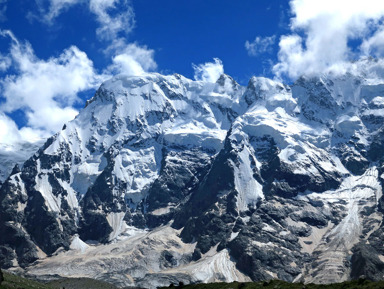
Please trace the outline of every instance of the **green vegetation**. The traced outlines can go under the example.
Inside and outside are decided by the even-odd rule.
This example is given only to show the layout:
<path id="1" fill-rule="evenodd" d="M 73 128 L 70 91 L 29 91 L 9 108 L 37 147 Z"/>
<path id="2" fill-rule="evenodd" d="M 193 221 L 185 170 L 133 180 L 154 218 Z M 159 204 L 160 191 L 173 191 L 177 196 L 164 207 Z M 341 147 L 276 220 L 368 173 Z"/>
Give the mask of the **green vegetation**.
<path id="1" fill-rule="evenodd" d="M 289 283 L 277 280 L 273 280 L 264 282 L 250 283 L 242 283 L 240 282 L 224 283 L 196 284 L 186 285 L 181 284 L 158 288 L 161 289 L 171 288 L 186 289 L 384 289 L 384 281 L 374 282 L 362 279 L 354 281 L 350 281 L 336 284 L 322 285 L 295 283 Z M 1 282 L 0 289 L 71 289 L 113 289 L 118 288 L 113 285 L 108 283 L 87 278 L 70 278 L 53 281 L 46 284 L 26 279 L 3 271 L 4 275 L 4 281 Z"/>
<path id="2" fill-rule="evenodd" d="M 359 279 L 359 280 L 327 285 L 306 284 L 298 283 L 289 283 L 277 280 L 273 280 L 264 282 L 250 283 L 242 283 L 238 282 L 226 283 L 196 284 L 188 285 L 175 285 L 167 287 L 162 287 L 158 289 L 170 288 L 195 289 L 384 289 L 384 281 L 377 282 L 373 282 L 363 279 Z"/>
<path id="3" fill-rule="evenodd" d="M 113 285 L 106 282 L 99 281 L 87 278 L 71 278 L 58 280 L 50 282 L 47 284 L 30 280 L 16 275 L 4 272 L 4 281 L 0 283 L 0 289 L 63 289 L 61 288 L 70 289 L 113 289 L 118 288 Z"/>
<path id="4" fill-rule="evenodd" d="M 115 289 L 119 288 L 109 283 L 92 279 L 86 278 L 65 278 L 67 279 L 63 279 L 50 282 L 49 284 L 52 288 L 56 288 L 75 289 Z"/>
<path id="5" fill-rule="evenodd" d="M 23 278 L 19 276 L 8 273 L 3 271 L 4 279 L 3 283 L 1 281 L 0 289 L 47 289 L 51 289 L 54 287 L 51 287 L 45 284 Z"/>

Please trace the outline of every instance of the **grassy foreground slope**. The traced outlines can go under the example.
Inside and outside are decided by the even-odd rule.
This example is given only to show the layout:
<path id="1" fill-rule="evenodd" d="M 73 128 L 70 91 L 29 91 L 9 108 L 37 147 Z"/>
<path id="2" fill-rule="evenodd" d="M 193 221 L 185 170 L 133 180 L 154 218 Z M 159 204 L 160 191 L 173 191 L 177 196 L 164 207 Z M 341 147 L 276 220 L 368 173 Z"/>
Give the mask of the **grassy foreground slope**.
<path id="1" fill-rule="evenodd" d="M 293 283 L 289 283 L 277 280 L 273 280 L 268 282 L 248 283 L 240 283 L 238 282 L 226 283 L 196 284 L 180 286 L 176 286 L 162 287 L 158 289 L 172 288 L 193 289 L 384 289 L 384 281 L 376 282 L 372 282 L 367 280 L 359 279 L 361 280 L 351 281 L 341 283 L 324 285 L 311 284 Z"/>
<path id="2" fill-rule="evenodd" d="M 105 282 L 88 278 L 65 278 L 58 280 L 52 281 L 46 284 L 28 279 L 12 274 L 3 271 L 4 280 L 0 285 L 0 289 L 64 289 L 62 288 L 69 289 L 119 289 L 115 285 Z M 126 287 L 125 289 L 136 289 L 138 288 L 132 287 Z"/>
<path id="3" fill-rule="evenodd" d="M 3 283 L 1 281 L 0 289 L 6 289 L 15 288 L 22 289 L 20 288 L 27 289 L 50 289 L 54 288 L 45 284 L 34 281 L 20 277 L 21 276 L 14 275 L 3 271 L 4 279 Z"/>
<path id="4" fill-rule="evenodd" d="M 0 289 L 48 289 L 60 289 L 64 288 L 69 289 L 117 289 L 117 287 L 109 283 L 91 279 L 85 278 L 71 278 L 58 280 L 50 282 L 46 284 L 27 279 L 16 275 L 5 272 L 3 272 L 4 276 L 4 281 L 0 284 Z"/>
<path id="5" fill-rule="evenodd" d="M 384 281 L 377 282 L 373 282 L 361 279 L 359 280 L 327 285 L 306 284 L 296 283 L 290 283 L 274 280 L 268 282 L 248 283 L 238 283 L 240 282 L 224 283 L 196 284 L 179 286 L 175 285 L 158 288 L 161 289 L 171 288 L 194 289 L 384 289 Z M 42 283 L 31 280 L 5 272 L 4 272 L 4 281 L 0 284 L 0 289 L 60 289 L 64 288 L 69 289 L 113 289 L 118 288 L 113 285 L 105 282 L 85 278 L 71 278 L 54 281 L 47 284 Z"/>

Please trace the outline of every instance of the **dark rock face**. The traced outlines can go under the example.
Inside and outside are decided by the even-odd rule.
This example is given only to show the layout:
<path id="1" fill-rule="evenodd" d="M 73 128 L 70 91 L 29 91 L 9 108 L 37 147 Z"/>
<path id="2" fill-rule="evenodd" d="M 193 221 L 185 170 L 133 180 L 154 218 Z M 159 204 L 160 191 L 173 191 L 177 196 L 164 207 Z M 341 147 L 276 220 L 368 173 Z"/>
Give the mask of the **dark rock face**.
<path id="1" fill-rule="evenodd" d="M 272 216 L 265 214 L 261 214 L 259 210 L 252 214 L 250 221 L 243 226 L 238 236 L 232 241 L 228 245 L 231 251 L 231 255 L 237 260 L 237 266 L 241 271 L 245 272 L 254 280 L 268 280 L 274 277 L 265 272 L 266 270 L 277 273 L 277 278 L 292 281 L 302 271 L 302 264 L 309 261 L 309 256 L 300 252 L 300 250 L 297 246 L 298 241 L 295 232 L 288 232 L 281 237 L 276 237 L 272 230 L 267 231 L 262 229 L 265 227 L 263 220 L 267 221 Z M 283 232 L 283 227 L 280 224 L 276 227 L 277 231 Z M 268 243 L 272 243 L 276 245 L 269 248 Z"/>
<path id="2" fill-rule="evenodd" d="M 0 238 L 0 242 L 5 245 L 0 246 L 0 261 L 3 267 L 4 268 L 8 268 L 13 266 L 12 260 L 17 259 L 20 266 L 26 266 L 31 263 L 37 260 L 38 256 L 35 244 L 32 241 L 29 236 L 25 234 L 22 230 L 10 224 L 2 224 L 0 228 L 2 235 Z"/>
<path id="3" fill-rule="evenodd" d="M 18 206 L 25 206 L 28 197 L 22 193 L 22 188 L 13 184 L 10 182 L 6 182 L 0 189 L 0 204 L 1 208 L 0 213 L 0 220 L 2 220 L 0 224 L 0 259 L 3 268 L 7 268 L 12 266 L 12 260 L 17 258 L 20 265 L 24 266 L 38 259 L 36 247 L 30 237 L 21 229 L 15 224 L 23 222 L 25 212 L 18 210 Z M 20 178 L 20 174 L 14 177 Z"/>
<path id="4" fill-rule="evenodd" d="M 368 157 L 373 161 L 377 161 L 381 160 L 382 161 L 384 154 L 384 128 L 381 128 L 374 138 L 369 148 L 368 153 Z"/>
<path id="5" fill-rule="evenodd" d="M 200 150 L 184 151 L 179 151 L 175 148 L 168 151 L 164 151 L 164 159 L 159 178 L 154 183 L 149 190 L 147 201 L 147 207 L 149 212 L 146 216 L 146 223 L 148 227 L 153 228 L 166 223 L 173 219 L 174 215 L 178 213 L 177 205 L 185 203 L 190 198 L 191 194 L 198 186 L 210 167 L 211 157 L 209 153 Z M 172 207 L 166 215 L 156 215 L 156 210 L 166 207 Z"/>
<path id="6" fill-rule="evenodd" d="M 199 256 L 208 252 L 210 248 L 219 243 L 226 241 L 230 234 L 232 225 L 235 221 L 238 214 L 235 209 L 236 205 L 233 175 L 233 170 L 228 161 L 231 158 L 230 145 L 227 140 L 223 149 L 215 159 L 208 173 L 193 193 L 183 209 L 174 218 L 173 226 L 178 229 L 183 228 L 181 235 L 182 241 L 189 242 L 197 241 L 196 249 L 194 255 L 194 259 L 198 259 Z"/>
<path id="7" fill-rule="evenodd" d="M 382 274 L 384 271 L 384 262 L 378 258 L 378 252 L 372 246 L 365 244 L 360 244 L 355 246 L 353 254 L 351 260 L 351 278 L 354 279 L 363 278 L 371 280 L 376 281 L 382 280 Z"/>
<path id="8" fill-rule="evenodd" d="M 48 211 L 44 204 L 44 200 L 42 196 L 38 193 L 35 192 L 31 194 L 32 202 L 29 202 L 25 210 L 25 217 L 28 221 L 26 224 L 26 228 L 30 233 L 31 237 L 36 243 L 40 245 L 43 250 L 48 254 L 52 254 L 60 247 L 69 248 L 69 235 L 66 231 L 62 231 L 59 226 L 57 219 L 56 214 Z M 34 211 L 36 207 L 43 208 L 38 212 Z M 69 231 L 70 234 L 74 231 Z M 73 223 L 70 220 L 69 223 Z"/>
<path id="9" fill-rule="evenodd" d="M 56 157 L 52 157 L 43 153 L 43 149 L 47 147 L 54 141 L 54 137 L 49 139 L 43 148 L 35 155 L 26 162 L 22 170 L 14 170 L 14 174 L 9 177 L 0 189 L 0 218 L 6 222 L 0 224 L 0 231 L 3 238 L 0 242 L 2 245 L 2 258 L 9 261 L 11 256 L 14 256 L 20 266 L 25 266 L 38 259 L 36 244 L 48 255 L 52 254 L 59 248 L 69 249 L 69 240 L 76 230 L 74 218 L 74 213 L 69 207 L 65 199 L 62 202 L 60 211 L 56 212 L 52 212 L 47 206 L 47 202 L 40 192 L 36 190 L 38 174 L 38 170 L 50 168 L 58 164 L 67 163 L 68 159 L 71 154 L 65 146 L 60 148 L 60 155 Z M 51 185 L 53 195 L 58 196 L 66 196 L 67 192 L 59 185 L 58 180 L 64 179 L 68 178 L 68 167 L 64 166 L 64 170 L 53 170 L 53 173 L 47 175 L 47 182 Z M 5 267 L 10 267 L 12 264 L 7 261 Z M 22 224 L 22 228 L 16 224 Z"/>
<path id="10" fill-rule="evenodd" d="M 342 160 L 343 164 L 352 174 L 357 175 L 361 175 L 368 169 L 369 165 L 369 161 L 364 157 L 360 154 L 358 154 L 354 153 L 347 149 L 342 154 Z"/>
<path id="11" fill-rule="evenodd" d="M 326 83 L 321 79 L 316 78 L 308 79 L 302 76 L 295 84 L 292 89 L 294 94 L 300 94 L 304 92 L 305 97 L 300 98 L 299 101 L 303 115 L 308 119 L 318 122 L 327 124 L 329 120 L 334 119 L 337 114 L 337 109 L 338 105 L 333 96 L 331 92 L 327 86 L 332 83 Z"/>

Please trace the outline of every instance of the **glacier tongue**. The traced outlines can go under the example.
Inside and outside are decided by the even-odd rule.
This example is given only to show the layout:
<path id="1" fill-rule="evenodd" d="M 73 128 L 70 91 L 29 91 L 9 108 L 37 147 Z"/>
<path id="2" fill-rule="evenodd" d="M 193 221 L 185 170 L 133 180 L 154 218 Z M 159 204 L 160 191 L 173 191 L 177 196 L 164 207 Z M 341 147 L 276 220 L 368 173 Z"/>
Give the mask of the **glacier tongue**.
<path id="1" fill-rule="evenodd" d="M 323 201 L 326 205 L 326 209 L 335 206 L 341 202 L 344 202 L 346 216 L 342 219 L 340 223 L 324 234 L 321 239 L 320 243 L 313 253 L 318 257 L 313 261 L 321 265 L 313 266 L 314 270 L 308 266 L 308 277 L 305 278 L 307 282 L 324 283 L 334 283 L 348 280 L 350 275 L 350 270 L 344 266 L 351 254 L 350 251 L 358 241 L 363 231 L 362 210 L 367 206 L 375 207 L 382 196 L 382 187 L 378 179 L 378 172 L 376 167 L 371 167 L 361 176 L 353 176 L 346 178 L 337 190 L 318 193 L 306 193 L 297 198 L 315 201 Z M 379 217 L 378 213 L 373 213 L 368 217 L 374 219 Z M 364 238 L 367 239 L 369 235 Z"/>

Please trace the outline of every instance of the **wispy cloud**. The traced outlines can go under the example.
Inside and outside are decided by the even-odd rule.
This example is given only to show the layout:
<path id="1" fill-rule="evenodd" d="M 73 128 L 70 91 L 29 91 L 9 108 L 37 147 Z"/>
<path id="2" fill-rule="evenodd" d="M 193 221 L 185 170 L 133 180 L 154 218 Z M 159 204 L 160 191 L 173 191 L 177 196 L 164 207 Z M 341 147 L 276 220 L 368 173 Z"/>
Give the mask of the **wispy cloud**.
<path id="1" fill-rule="evenodd" d="M 221 60 L 217 58 L 214 58 L 214 62 L 209 62 L 202 64 L 197 65 L 193 64 L 192 66 L 194 70 L 194 77 L 196 80 L 208 82 L 216 82 L 219 78 L 224 72 L 224 68 L 223 64 Z"/>
<path id="2" fill-rule="evenodd" d="M 135 24 L 135 15 L 133 9 L 128 0 L 47 0 L 35 0 L 38 8 L 38 15 L 34 15 L 34 18 L 42 21 L 49 25 L 53 25 L 58 16 L 66 11 L 70 8 L 76 5 L 82 5 L 88 8 L 91 13 L 95 16 L 99 26 L 95 31 L 100 40 L 112 40 L 118 38 L 119 34 L 126 35 L 130 33 L 133 29 Z"/>
<path id="3" fill-rule="evenodd" d="M 275 42 L 276 36 L 264 37 L 258 37 L 260 36 L 256 37 L 254 41 L 251 42 L 247 41 L 245 43 L 245 47 L 248 52 L 249 56 L 257 56 L 266 53 L 271 53 L 272 51 L 272 46 Z"/>
<path id="4" fill-rule="evenodd" d="M 278 62 L 273 69 L 277 77 L 287 77 L 294 79 L 303 74 L 317 74 L 331 70 L 335 71 L 345 69 L 347 61 L 366 55 L 372 51 L 382 55 L 383 51 L 380 46 L 383 27 L 381 20 L 384 15 L 384 2 L 375 0 L 357 1 L 341 1 L 326 0 L 322 1 L 300 0 L 290 0 L 292 16 L 290 29 L 291 33 L 280 37 L 278 58 Z M 363 43 L 358 50 L 348 44 L 352 41 Z"/>
<path id="5" fill-rule="evenodd" d="M 76 4 L 85 3 L 85 0 L 35 0 L 38 12 L 38 15 L 31 11 L 29 13 L 28 17 L 32 19 L 38 20 L 50 25 L 54 25 L 54 20 L 62 13 L 67 10 L 71 7 Z"/>
<path id="6" fill-rule="evenodd" d="M 0 0 L 0 22 L 3 22 L 7 20 L 6 14 L 7 8 L 7 0 Z"/>
<path id="7" fill-rule="evenodd" d="M 101 39 L 110 40 L 114 39 L 118 37 L 119 33 L 128 34 L 133 30 L 135 23 L 135 15 L 132 6 L 125 0 L 89 0 L 89 8 L 91 12 L 95 14 L 100 26 L 96 31 L 97 34 Z"/>
<path id="8" fill-rule="evenodd" d="M 11 65 L 11 59 L 6 55 L 4 55 L 0 53 L 0 72 L 6 71 Z"/>

